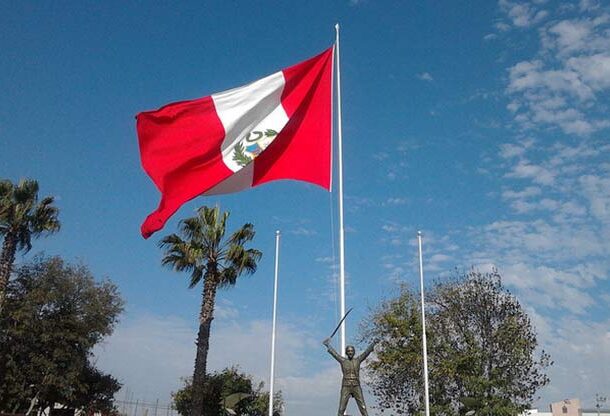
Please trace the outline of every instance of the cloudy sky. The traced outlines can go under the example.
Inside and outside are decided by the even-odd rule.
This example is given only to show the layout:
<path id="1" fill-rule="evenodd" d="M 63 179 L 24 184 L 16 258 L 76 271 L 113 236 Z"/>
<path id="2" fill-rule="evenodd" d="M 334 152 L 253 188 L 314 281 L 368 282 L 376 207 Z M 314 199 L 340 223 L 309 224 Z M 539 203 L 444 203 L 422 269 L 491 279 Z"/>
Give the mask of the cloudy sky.
<path id="1" fill-rule="evenodd" d="M 219 293 L 209 360 L 213 370 L 236 364 L 262 381 L 268 379 L 274 232 L 282 230 L 277 385 L 284 393 L 288 414 L 299 416 L 336 411 L 339 370 L 320 345 L 337 321 L 337 195 L 303 183 L 279 182 L 235 195 L 196 200 L 184 206 L 161 233 L 143 241 L 138 225 L 158 202 L 158 192 L 140 168 L 133 115 L 173 101 L 199 97 L 238 86 L 315 55 L 334 41 L 334 22 L 342 23 L 342 65 L 346 210 L 347 304 L 356 308 L 348 321 L 348 339 L 356 340 L 359 321 L 384 297 L 391 296 L 398 282 L 417 283 L 415 232 L 422 229 L 427 282 L 457 269 L 498 267 L 508 287 L 528 310 L 538 330 L 540 345 L 552 355 L 551 382 L 534 405 L 546 409 L 549 402 L 577 396 L 590 408 L 597 392 L 610 396 L 610 111 L 610 4 L 600 1 L 515 1 L 413 2 L 363 0 L 319 2 L 187 2 L 150 5 L 142 2 L 3 2 L 0 26 L 0 176 L 14 180 L 26 177 L 39 179 L 43 194 L 56 195 L 63 227 L 60 234 L 37 242 L 34 249 L 88 264 L 97 276 L 116 281 L 128 305 L 116 332 L 97 350 L 97 364 L 119 378 L 134 399 L 167 403 L 180 378 L 191 374 L 201 289 L 188 290 L 187 277 L 161 267 L 157 240 L 203 203 L 231 210 L 230 227 L 253 221 L 257 231 L 256 246 L 265 253 L 258 272 L 231 290 Z"/>

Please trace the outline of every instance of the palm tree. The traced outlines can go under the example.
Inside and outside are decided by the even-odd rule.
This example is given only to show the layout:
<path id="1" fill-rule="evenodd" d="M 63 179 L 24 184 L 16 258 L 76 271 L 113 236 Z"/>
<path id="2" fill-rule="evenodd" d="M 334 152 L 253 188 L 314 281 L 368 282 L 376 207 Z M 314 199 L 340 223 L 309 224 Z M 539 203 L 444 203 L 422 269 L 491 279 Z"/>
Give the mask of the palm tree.
<path id="1" fill-rule="evenodd" d="M 180 235 L 172 234 L 165 237 L 160 241 L 160 247 L 166 249 L 161 263 L 178 271 L 190 272 L 190 289 L 203 280 L 203 292 L 201 308 L 199 316 L 199 327 L 196 344 L 197 348 L 193 379 L 193 391 L 191 416 L 202 416 L 204 384 L 206 377 L 210 332 L 215 304 L 217 288 L 226 288 L 234 285 L 241 274 L 253 274 L 263 253 L 255 249 L 247 249 L 243 246 L 254 238 L 255 232 L 252 224 L 246 223 L 225 240 L 226 223 L 229 216 L 228 212 L 220 213 L 219 208 L 210 208 L 203 206 L 197 212 L 197 216 L 183 220 L 179 224 Z"/>
<path id="2" fill-rule="evenodd" d="M 46 197 L 38 202 L 38 181 L 25 179 L 20 181 L 17 185 L 8 180 L 0 180 L 0 235 L 4 235 L 4 239 L 0 256 L 0 313 L 1 313 L 4 301 L 6 289 L 15 259 L 17 250 L 27 253 L 32 247 L 32 238 L 37 238 L 42 235 L 57 232 L 60 228 L 58 217 L 59 209 L 53 205 L 54 197 Z"/>

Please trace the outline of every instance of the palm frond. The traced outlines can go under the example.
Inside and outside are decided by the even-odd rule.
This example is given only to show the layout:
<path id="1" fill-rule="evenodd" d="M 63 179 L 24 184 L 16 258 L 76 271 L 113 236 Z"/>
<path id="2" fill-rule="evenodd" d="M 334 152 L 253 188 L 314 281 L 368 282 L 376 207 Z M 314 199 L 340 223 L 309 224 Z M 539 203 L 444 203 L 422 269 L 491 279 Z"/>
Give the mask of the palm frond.
<path id="1" fill-rule="evenodd" d="M 230 244 L 241 245 L 245 244 L 247 242 L 252 241 L 255 235 L 254 225 L 250 223 L 246 223 L 238 230 L 234 232 L 231 236 L 229 240 Z"/>
<path id="2" fill-rule="evenodd" d="M 219 279 L 218 286 L 221 288 L 226 288 L 235 285 L 237 281 L 238 275 L 237 270 L 233 267 L 229 267 L 224 269 L 219 275 Z"/>
<path id="3" fill-rule="evenodd" d="M 165 254 L 162 259 L 161 262 L 163 266 L 168 266 L 177 271 L 192 271 L 196 266 L 196 260 L 193 251 L 192 245 L 188 242 L 183 240 L 176 234 L 172 234 L 163 238 L 159 243 L 160 247 L 165 248 Z"/>
<path id="4" fill-rule="evenodd" d="M 159 242 L 159 246 L 165 250 L 162 265 L 171 267 L 173 270 L 190 272 L 189 287 L 195 287 L 201 280 L 214 279 L 215 283 L 222 287 L 234 285 L 241 274 L 251 274 L 255 272 L 262 254 L 259 250 L 245 248 L 244 243 L 251 241 L 255 234 L 253 224 L 246 224 L 231 235 L 228 239 L 224 239 L 229 212 L 221 212 L 217 206 L 213 208 L 202 206 L 197 211 L 197 215 L 180 221 L 178 234 L 172 234 L 165 237 Z"/>
<path id="5" fill-rule="evenodd" d="M 195 267 L 192 272 L 190 277 L 189 288 L 190 289 L 194 288 L 202 279 L 204 276 L 205 269 L 202 267 Z"/>
<path id="6" fill-rule="evenodd" d="M 227 269 L 232 268 L 235 270 L 238 275 L 245 274 L 252 274 L 256 271 L 258 262 L 262 256 L 262 252 L 255 249 L 245 249 L 243 245 L 232 244 L 228 249 L 226 255 L 226 261 L 228 262 Z"/>
<path id="7" fill-rule="evenodd" d="M 0 234 L 6 234 L 11 233 L 16 239 L 18 249 L 26 252 L 30 250 L 32 237 L 37 237 L 44 233 L 54 233 L 60 229 L 59 212 L 58 208 L 53 205 L 54 197 L 45 197 L 38 203 L 38 196 L 39 186 L 37 180 L 23 179 L 16 185 L 7 180 L 0 180 Z"/>
<path id="8" fill-rule="evenodd" d="M 54 233 L 60 230 L 61 225 L 58 219 L 59 209 L 53 205 L 54 199 L 53 197 L 44 197 L 36 207 L 31 217 L 31 233 L 36 236 L 44 232 L 50 233 Z"/>
<path id="9" fill-rule="evenodd" d="M 191 217 L 180 221 L 179 226 L 181 233 L 187 240 L 200 241 L 203 237 L 204 232 L 204 228 L 198 218 L 199 217 Z"/>
<path id="10" fill-rule="evenodd" d="M 7 180 L 0 180 L 0 224 L 6 221 L 7 217 L 8 211 L 11 205 L 11 197 L 13 190 L 13 185 L 11 181 Z"/>
<path id="11" fill-rule="evenodd" d="M 202 206 L 198 211 L 198 217 L 203 225 L 203 237 L 211 251 L 219 249 L 226 230 L 226 223 L 229 213 L 225 212 L 221 215 L 218 207 L 210 208 L 206 206 Z"/>
<path id="12" fill-rule="evenodd" d="M 30 231 L 27 226 L 20 226 L 15 234 L 17 239 L 17 248 L 22 251 L 26 253 L 30 251 L 32 247 L 31 240 L 32 233 Z"/>
<path id="13" fill-rule="evenodd" d="M 164 248 L 175 244 L 180 244 L 184 243 L 184 241 L 181 237 L 174 233 L 173 233 L 161 239 L 158 244 L 160 248 Z"/>
<path id="14" fill-rule="evenodd" d="M 23 205 L 30 208 L 37 202 L 38 196 L 39 186 L 37 181 L 28 179 L 22 179 L 17 186 L 13 189 L 13 197 L 16 203 Z"/>
<path id="15" fill-rule="evenodd" d="M 14 187 L 13 183 L 10 180 L 6 179 L 0 179 L 0 199 L 5 198 L 6 198 L 11 194 Z"/>

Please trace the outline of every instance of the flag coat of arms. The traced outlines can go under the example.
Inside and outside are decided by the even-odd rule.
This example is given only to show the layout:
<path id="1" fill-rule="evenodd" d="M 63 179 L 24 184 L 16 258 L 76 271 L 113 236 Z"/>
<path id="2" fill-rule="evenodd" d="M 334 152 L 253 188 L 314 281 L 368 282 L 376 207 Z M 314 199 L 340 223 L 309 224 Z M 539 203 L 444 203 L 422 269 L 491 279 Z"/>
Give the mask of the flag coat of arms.
<path id="1" fill-rule="evenodd" d="M 235 192 L 275 180 L 290 179 L 309 182 L 330 190 L 332 161 L 332 88 L 333 46 L 315 57 L 243 86 L 202 98 L 169 104 L 157 110 L 137 114 L 137 131 L 143 168 L 161 192 L 161 200 L 157 209 L 146 218 L 140 229 L 145 239 L 163 227 L 167 220 L 186 202 L 200 195 L 211 195 Z"/>

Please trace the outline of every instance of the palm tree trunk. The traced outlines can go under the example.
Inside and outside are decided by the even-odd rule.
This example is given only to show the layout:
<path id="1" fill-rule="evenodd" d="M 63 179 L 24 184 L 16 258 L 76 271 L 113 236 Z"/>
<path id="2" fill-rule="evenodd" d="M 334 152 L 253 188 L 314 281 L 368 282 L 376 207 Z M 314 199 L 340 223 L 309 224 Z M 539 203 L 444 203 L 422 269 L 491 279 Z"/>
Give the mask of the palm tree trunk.
<path id="1" fill-rule="evenodd" d="M 204 398 L 205 384 L 207 373 L 207 358 L 209 347 L 210 330 L 213 317 L 217 287 L 217 279 L 209 275 L 205 277 L 202 302 L 199 321 L 200 322 L 196 345 L 197 349 L 195 363 L 192 388 L 192 403 L 191 416 L 210 416 L 203 414 L 204 408 Z"/>
<path id="2" fill-rule="evenodd" d="M 16 236 L 10 232 L 5 235 L 0 256 L 0 314 L 2 313 L 7 287 L 13 264 L 15 260 L 16 249 L 17 241 Z"/>

